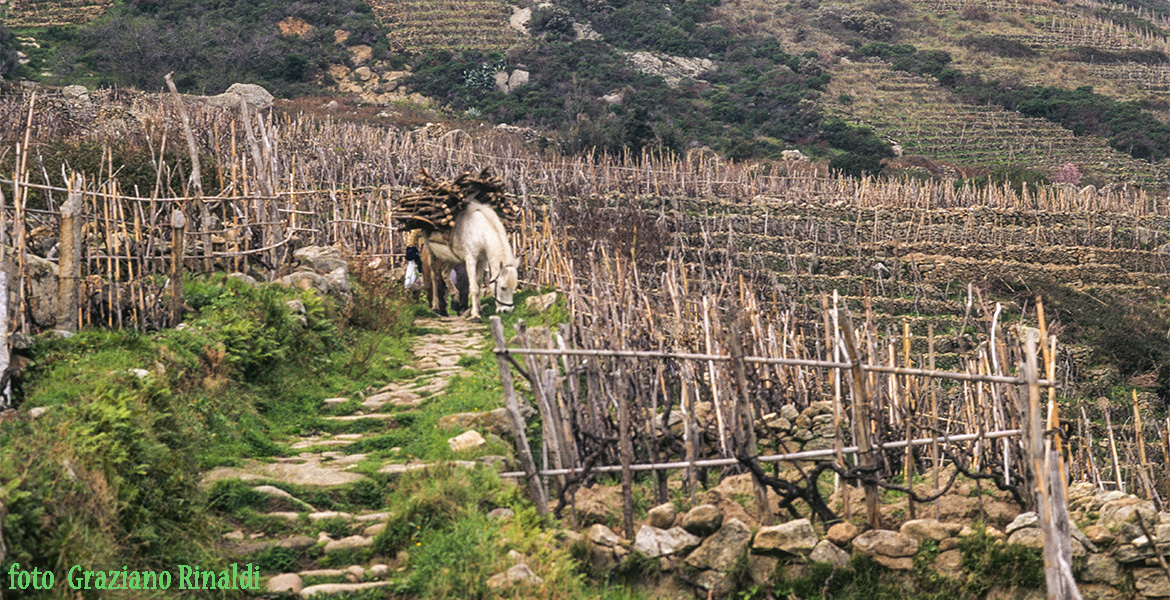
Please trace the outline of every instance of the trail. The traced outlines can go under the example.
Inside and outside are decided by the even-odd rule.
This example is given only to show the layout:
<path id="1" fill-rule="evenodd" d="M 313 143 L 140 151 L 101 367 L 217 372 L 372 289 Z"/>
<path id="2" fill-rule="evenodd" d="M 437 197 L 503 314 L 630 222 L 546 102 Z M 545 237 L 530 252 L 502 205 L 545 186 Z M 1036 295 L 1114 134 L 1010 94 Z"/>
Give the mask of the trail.
<path id="1" fill-rule="evenodd" d="M 338 552 L 368 548 L 390 517 L 389 512 L 367 511 L 353 514 L 319 509 L 272 484 L 285 483 L 328 490 L 370 479 L 353 469 L 369 457 L 365 453 L 346 454 L 343 448 L 370 437 L 387 433 L 385 429 L 363 433 L 322 434 L 302 436 L 288 446 L 290 451 L 267 462 L 249 460 L 237 467 L 218 467 L 203 474 L 202 484 L 208 486 L 219 480 L 239 479 L 257 491 L 279 498 L 275 503 L 287 506 L 285 510 L 265 513 L 265 517 L 283 519 L 293 524 L 308 521 L 316 537 L 304 534 L 281 537 L 241 528 L 224 536 L 223 550 L 235 561 L 275 547 L 303 551 L 324 542 L 323 551 L 313 562 L 336 563 L 327 559 Z M 415 374 L 407 379 L 390 382 L 366 397 L 348 414 L 335 414 L 323 420 L 344 423 L 367 419 L 393 419 L 393 412 L 416 407 L 443 393 L 456 376 L 469 374 L 459 363 L 464 356 L 479 356 L 485 345 L 486 325 L 461 319 L 417 319 L 413 325 L 428 332 L 413 339 L 411 348 L 413 360 L 410 366 Z M 302 597 L 323 597 L 390 585 L 397 566 L 377 563 L 326 567 L 320 564 L 291 573 L 261 572 L 270 591 L 298 591 Z M 429 468 L 434 462 L 385 463 L 377 472 L 390 475 Z M 350 535 L 331 537 L 326 529 L 337 530 L 338 519 L 347 524 Z M 350 403 L 351 398 L 322 398 L 324 408 Z M 463 466 L 475 466 L 473 461 L 455 461 Z"/>

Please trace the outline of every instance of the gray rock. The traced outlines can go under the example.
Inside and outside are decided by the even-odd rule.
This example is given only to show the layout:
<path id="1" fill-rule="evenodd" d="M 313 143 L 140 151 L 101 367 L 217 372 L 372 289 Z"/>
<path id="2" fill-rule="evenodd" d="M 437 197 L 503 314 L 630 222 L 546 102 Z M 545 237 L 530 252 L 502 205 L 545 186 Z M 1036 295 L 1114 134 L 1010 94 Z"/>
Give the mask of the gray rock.
<path id="1" fill-rule="evenodd" d="M 348 272 L 347 268 L 343 267 L 334 270 L 323 276 L 329 287 L 329 293 L 344 300 L 348 300 L 351 296 L 352 292 L 348 276 Z"/>
<path id="2" fill-rule="evenodd" d="M 324 277 L 314 272 L 302 271 L 298 271 L 280 278 L 275 282 L 279 285 L 305 290 L 312 289 L 323 295 L 329 294 L 330 288 L 330 284 Z"/>
<path id="3" fill-rule="evenodd" d="M 326 554 L 344 550 L 355 549 L 367 547 L 373 543 L 373 539 L 361 536 L 351 536 L 338 540 L 333 540 L 326 543 L 324 550 Z"/>
<path id="4" fill-rule="evenodd" d="M 270 577 L 266 584 L 266 591 L 270 593 L 279 593 L 283 592 L 300 593 L 303 588 L 303 583 L 301 577 L 294 573 L 286 573 Z"/>
<path id="5" fill-rule="evenodd" d="M 1170 597 L 1170 580 L 1168 580 L 1165 571 L 1159 568 L 1140 568 L 1132 570 L 1134 585 L 1140 594 L 1148 598 L 1157 598 Z"/>
<path id="6" fill-rule="evenodd" d="M 455 428 L 465 429 L 476 428 L 501 436 L 512 436 L 514 429 L 511 418 L 506 408 L 500 408 L 489 411 L 457 413 L 446 415 L 440 418 L 438 425 L 442 429 Z"/>
<path id="7" fill-rule="evenodd" d="M 381 563 L 377 563 L 371 565 L 368 571 L 369 576 L 378 579 L 386 578 L 390 572 L 389 566 Z"/>
<path id="8" fill-rule="evenodd" d="M 796 420 L 800 415 L 799 411 L 792 404 L 787 404 L 782 406 L 780 412 L 780 417 L 785 419 L 791 422 Z"/>
<path id="9" fill-rule="evenodd" d="M 703 570 L 710 570 L 727 573 L 748 548 L 752 536 L 750 528 L 740 520 L 732 518 L 725 522 L 719 530 L 706 539 L 702 543 L 686 560 L 687 564 L 695 568 Z"/>
<path id="10" fill-rule="evenodd" d="M 950 532 L 946 526 L 936 519 L 930 518 L 926 519 L 918 519 L 907 521 L 900 527 L 900 532 L 913 538 L 921 542 L 928 541 L 933 541 L 938 542 L 949 537 Z"/>
<path id="11" fill-rule="evenodd" d="M 224 93 L 204 98 L 205 102 L 211 106 L 221 108 L 239 110 L 240 102 L 246 102 L 252 111 L 267 111 L 272 107 L 274 99 L 273 95 L 260 85 L 239 83 L 233 83 Z"/>
<path id="12" fill-rule="evenodd" d="M 516 585 L 539 585 L 543 583 L 543 579 L 538 576 L 524 563 L 520 563 L 510 568 L 506 571 L 490 577 L 487 582 L 488 587 L 492 589 L 501 589 L 510 587 Z"/>
<path id="13" fill-rule="evenodd" d="M 525 306 L 529 310 L 537 312 L 543 312 L 549 309 L 557 301 L 558 293 L 554 291 L 546 294 L 534 296 L 527 298 L 525 302 Z"/>
<path id="14" fill-rule="evenodd" d="M 1038 527 L 1038 515 L 1034 512 L 1027 512 L 1019 514 L 1006 528 L 1004 532 L 1010 536 L 1010 535 L 1019 529 L 1026 527 Z"/>
<path id="15" fill-rule="evenodd" d="M 1123 576 L 1123 571 L 1119 562 L 1110 556 L 1102 554 L 1090 554 L 1087 559 L 1084 568 L 1080 574 L 1080 579 L 1086 582 L 1093 583 L 1105 583 L 1112 584 L 1120 581 Z"/>
<path id="16" fill-rule="evenodd" d="M 815 562 L 820 562 L 832 564 L 836 568 L 843 568 L 849 565 L 849 555 L 835 544 L 827 539 L 819 541 L 809 555 L 809 559 Z"/>
<path id="17" fill-rule="evenodd" d="M 1127 497 L 1103 503 L 1098 523 L 1117 535 L 1120 540 L 1132 540 L 1144 534 L 1138 520 L 1144 521 L 1146 527 L 1152 529 L 1160 522 L 1158 515 L 1152 503 L 1131 497 Z"/>
<path id="18" fill-rule="evenodd" d="M 488 513 L 487 517 L 494 520 L 505 521 L 509 520 L 515 516 L 514 510 L 504 507 L 494 509 Z"/>
<path id="19" fill-rule="evenodd" d="M 236 272 L 228 275 L 227 278 L 230 280 L 238 281 L 249 287 L 253 287 L 257 285 L 256 279 L 242 272 Z"/>
<path id="20" fill-rule="evenodd" d="M 649 510 L 647 515 L 650 526 L 660 529 L 668 529 L 672 527 L 677 516 L 675 507 L 672 503 L 668 502 L 657 506 Z"/>
<path id="21" fill-rule="evenodd" d="M 294 253 L 294 258 L 306 267 L 321 275 L 329 274 L 339 269 L 348 268 L 348 264 L 340 249 L 329 246 L 307 246 L 297 249 Z"/>
<path id="22" fill-rule="evenodd" d="M 612 530 L 604 525 L 598 524 L 594 524 L 588 531 L 586 537 L 588 541 L 595 545 L 612 548 L 620 545 L 622 539 L 615 534 Z"/>
<path id="23" fill-rule="evenodd" d="M 666 530 L 644 525 L 637 532 L 632 550 L 652 558 L 683 553 L 696 547 L 702 542 L 699 538 L 678 527 Z"/>
<path id="24" fill-rule="evenodd" d="M 300 593 L 301 598 L 312 598 L 318 596 L 325 596 L 356 592 L 369 589 L 383 587 L 391 585 L 394 581 L 375 581 L 375 582 L 335 584 L 324 584 L 311 586 L 303 589 Z"/>
<path id="25" fill-rule="evenodd" d="M 723 514 L 719 508 L 711 504 L 700 504 L 683 515 L 679 525 L 688 532 L 701 537 L 709 535 L 719 530 L 723 521 Z"/>
<path id="26" fill-rule="evenodd" d="M 455 453 L 476 449 L 486 445 L 486 441 L 481 434 L 474 430 L 470 430 L 458 436 L 448 439 L 449 448 Z"/>
<path id="27" fill-rule="evenodd" d="M 768 585 L 772 580 L 780 559 L 771 556 L 757 555 L 751 554 L 748 558 L 748 565 L 749 573 L 753 582 L 759 585 Z"/>
<path id="28" fill-rule="evenodd" d="M 918 540 L 898 532 L 887 530 L 872 530 L 861 534 L 853 539 L 853 547 L 856 551 L 866 554 L 895 558 L 910 557 L 917 553 L 919 546 Z"/>
<path id="29" fill-rule="evenodd" d="M 1018 545 L 1030 548 L 1042 549 L 1044 545 L 1044 536 L 1043 531 L 1037 528 L 1027 527 L 1015 530 L 1008 538 L 1008 544 Z"/>
<path id="30" fill-rule="evenodd" d="M 959 579 L 962 575 L 962 556 L 960 551 L 956 549 L 952 549 L 940 553 L 936 558 L 933 565 L 936 572 L 945 577 L 952 579 Z"/>
<path id="31" fill-rule="evenodd" d="M 810 552 L 816 547 L 819 540 L 809 520 L 805 518 L 791 521 L 773 526 L 760 527 L 751 546 L 754 553 L 765 554 L 802 554 Z"/>

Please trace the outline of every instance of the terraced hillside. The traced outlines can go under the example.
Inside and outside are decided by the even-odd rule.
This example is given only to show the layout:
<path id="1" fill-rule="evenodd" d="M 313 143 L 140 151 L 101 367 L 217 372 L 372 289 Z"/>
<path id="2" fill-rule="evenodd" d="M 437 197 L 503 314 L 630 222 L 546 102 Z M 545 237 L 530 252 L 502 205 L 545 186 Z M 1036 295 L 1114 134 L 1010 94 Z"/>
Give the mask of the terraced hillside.
<path id="1" fill-rule="evenodd" d="M 393 48 L 414 52 L 436 49 L 458 50 L 471 49 L 491 51 L 504 50 L 519 40 L 521 36 L 507 25 L 512 8 L 501 0 L 369 0 L 380 23 L 385 29 Z"/>
<path id="2" fill-rule="evenodd" d="M 1004 319 L 1032 311 L 1036 295 L 1043 297 L 1051 317 L 1064 327 L 1061 342 L 1071 375 L 1103 366 L 1122 376 L 1153 378 L 1164 344 L 1165 327 L 1170 319 L 1170 218 L 1104 214 L 995 211 L 984 208 L 929 210 L 857 207 L 846 198 L 801 198 L 757 197 L 751 203 L 705 199 L 673 199 L 668 227 L 690 263 L 709 269 L 727 263 L 744 267 L 768 287 L 768 301 L 781 310 L 794 306 L 814 329 L 820 317 L 821 295 L 837 293 L 853 310 L 871 311 L 880 330 L 901 333 L 904 321 L 910 326 L 913 353 L 927 353 L 927 335 L 933 327 L 940 365 L 951 367 L 961 351 L 974 348 L 986 326 L 978 321 L 1002 302 Z M 1090 387 L 1119 383 L 1114 379 L 1085 378 Z M 656 217 L 662 212 L 661 198 L 644 204 Z M 1104 390 L 1093 388 L 1081 392 L 1101 394 Z"/>
<path id="3" fill-rule="evenodd" d="M 12 0 L 4 13 L 4 24 L 9 27 L 43 27 L 69 25 L 85 23 L 103 14 L 115 2 L 111 0 Z"/>
<path id="4" fill-rule="evenodd" d="M 1093 179 L 1108 182 L 1134 181 L 1163 184 L 1170 180 L 1170 169 L 1135 159 L 1110 147 L 1106 140 L 1091 136 L 1076 136 L 1066 129 L 1046 120 L 1028 117 L 996 107 L 963 104 L 931 80 L 895 70 L 880 62 L 842 62 L 835 67 L 827 96 L 829 110 L 847 120 L 862 123 L 873 128 L 881 135 L 900 144 L 907 155 L 921 155 L 961 165 L 1022 165 L 1035 169 L 1050 171 L 1070 161 Z M 842 94 L 851 97 L 847 104 L 841 101 Z"/>

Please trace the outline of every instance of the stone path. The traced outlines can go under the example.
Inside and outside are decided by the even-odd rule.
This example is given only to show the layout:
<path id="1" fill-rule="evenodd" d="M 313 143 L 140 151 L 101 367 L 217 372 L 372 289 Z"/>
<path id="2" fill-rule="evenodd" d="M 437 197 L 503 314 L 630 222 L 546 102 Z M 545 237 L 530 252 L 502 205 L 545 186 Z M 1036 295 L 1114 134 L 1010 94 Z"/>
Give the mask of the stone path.
<path id="1" fill-rule="evenodd" d="M 369 436 L 385 434 L 383 429 L 366 434 L 347 433 L 304 436 L 289 444 L 290 454 L 267 462 L 250 460 L 237 467 L 220 467 L 204 473 L 201 481 L 205 487 L 222 480 L 237 479 L 253 486 L 253 490 L 273 496 L 287 507 L 265 515 L 295 523 L 307 518 L 317 537 L 298 535 L 276 539 L 259 532 L 233 531 L 225 535 L 224 549 L 230 554 L 242 558 L 273 546 L 300 549 L 322 545 L 322 558 L 341 551 L 368 548 L 391 515 L 385 512 L 351 513 L 317 510 L 310 504 L 268 483 L 277 482 L 326 488 L 342 486 L 369 479 L 352 469 L 369 457 L 366 453 L 346 454 L 342 449 Z M 395 410 L 415 407 L 444 392 L 453 377 L 469 373 L 458 364 L 465 357 L 479 355 L 485 345 L 486 325 L 460 319 L 419 319 L 413 325 L 429 332 L 415 338 L 412 346 L 414 377 L 391 382 L 362 399 L 352 413 L 329 416 L 325 420 L 340 423 L 369 419 L 392 420 Z M 305 598 L 322 597 L 390 585 L 389 577 L 394 571 L 389 564 L 372 564 L 304 570 L 298 573 L 264 573 L 267 591 L 296 593 Z M 430 468 L 429 462 L 386 463 L 377 470 L 381 473 L 397 474 Z M 331 526 L 335 532 L 338 519 L 359 533 L 334 539 L 324 529 Z M 350 404 L 351 398 L 323 398 L 323 407 L 329 408 Z M 478 463 L 471 461 L 451 461 L 456 465 L 471 468 Z M 314 584 L 306 586 L 305 579 L 311 579 Z"/>

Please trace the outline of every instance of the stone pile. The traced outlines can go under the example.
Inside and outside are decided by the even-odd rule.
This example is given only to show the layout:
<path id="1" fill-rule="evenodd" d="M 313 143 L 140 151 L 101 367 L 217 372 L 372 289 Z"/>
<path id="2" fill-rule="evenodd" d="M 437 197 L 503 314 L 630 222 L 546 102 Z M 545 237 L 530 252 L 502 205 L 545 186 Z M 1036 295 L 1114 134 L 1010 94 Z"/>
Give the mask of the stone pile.
<path id="1" fill-rule="evenodd" d="M 734 591 L 736 572 L 746 566 L 754 585 L 768 585 L 779 570 L 802 569 L 809 562 L 828 563 L 839 569 L 848 566 L 851 555 L 866 555 L 889 570 L 909 573 L 924 565 L 946 578 L 962 581 L 971 574 L 964 570 L 960 539 L 982 533 L 998 543 L 1042 550 L 1043 536 L 1036 513 L 1021 513 L 1003 530 L 928 518 L 905 521 L 896 529 L 861 530 L 849 522 L 838 522 L 822 533 L 806 518 L 756 528 L 708 503 L 679 514 L 671 503 L 652 508 L 632 541 L 623 539 L 604 524 L 594 524 L 582 539 L 592 573 L 601 575 L 632 554 L 657 561 L 658 572 L 696 583 L 716 597 L 726 597 Z M 1170 512 L 1158 512 L 1150 502 L 1117 491 L 1099 491 L 1084 483 L 1071 486 L 1069 495 L 1073 521 L 1084 528 L 1072 531 L 1073 563 L 1081 593 L 1086 600 L 1108 600 L 1170 598 L 1170 582 L 1158 559 L 1170 553 Z M 1031 591 L 992 589 L 994 597 L 1030 597 Z"/>

